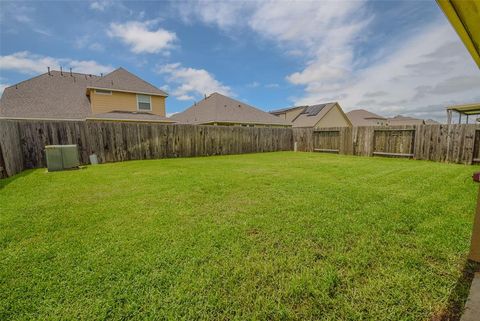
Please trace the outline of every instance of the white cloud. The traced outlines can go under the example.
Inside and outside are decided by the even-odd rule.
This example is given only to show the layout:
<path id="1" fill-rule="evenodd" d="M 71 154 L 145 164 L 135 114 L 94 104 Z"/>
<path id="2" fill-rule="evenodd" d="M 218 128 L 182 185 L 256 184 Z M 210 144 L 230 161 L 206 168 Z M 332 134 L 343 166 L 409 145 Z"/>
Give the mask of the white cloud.
<path id="1" fill-rule="evenodd" d="M 249 26 L 255 31 L 265 37 L 276 41 L 282 46 L 288 48 L 287 55 L 302 55 L 307 61 L 304 69 L 290 74 L 286 78 L 291 84 L 305 86 L 307 91 L 322 91 L 342 87 L 348 82 L 355 64 L 354 59 L 354 46 L 362 39 L 358 36 L 368 25 L 372 18 L 366 11 L 364 7 L 364 1 L 358 1 L 348 2 L 344 1 L 330 2 L 326 1 L 322 2 L 307 1 L 303 2 L 278 2 L 270 1 L 261 3 L 249 20 Z"/>
<path id="2" fill-rule="evenodd" d="M 124 43 L 129 46 L 131 51 L 135 53 L 158 53 L 163 52 L 164 54 L 168 54 L 177 38 L 175 33 L 161 28 L 154 30 L 150 30 L 156 22 L 154 21 L 141 22 L 135 21 L 130 21 L 123 24 L 117 23 L 111 23 L 107 33 L 110 37 L 119 39 Z"/>
<path id="3" fill-rule="evenodd" d="M 368 35 L 375 31 L 371 29 L 371 22 L 385 17 L 374 15 L 371 6 L 362 1 L 269 1 L 241 3 L 222 2 L 219 7 L 216 2 L 198 2 L 180 7 L 183 20 L 190 22 L 195 20 L 218 27 L 227 32 L 236 28 L 241 31 L 248 28 L 264 38 L 277 43 L 287 57 L 304 60 L 304 68 L 285 76 L 286 81 L 304 88 L 304 94 L 291 98 L 294 104 L 309 104 L 335 100 L 339 101 L 345 109 L 364 108 L 389 116 L 399 113 L 444 119 L 444 105 L 471 102 L 480 98 L 478 69 L 443 15 L 429 25 L 422 21 L 408 35 L 408 30 L 391 35 L 399 37 L 396 42 L 387 43 L 375 49 L 369 48 L 371 60 L 356 55 L 363 44 L 368 44 Z"/>
<path id="4" fill-rule="evenodd" d="M 252 88 L 256 88 L 260 86 L 260 83 L 258 81 L 254 81 L 252 82 L 248 84 L 247 83 L 247 87 Z"/>
<path id="5" fill-rule="evenodd" d="M 365 0 L 355 1 L 260 1 L 244 3 L 230 2 L 225 2 L 218 6 L 216 2 L 195 2 L 187 7 L 180 5 L 180 12 L 186 22 L 196 19 L 208 24 L 212 24 L 229 32 L 234 27 L 243 28 L 247 27 L 266 39 L 276 41 L 286 54 L 291 57 L 302 57 L 306 62 L 304 69 L 287 76 L 286 79 L 293 84 L 307 87 L 306 92 L 337 88 L 345 85 L 350 79 L 350 75 L 354 66 L 354 52 L 355 44 L 362 40 L 359 35 L 369 24 L 372 18 L 365 8 Z"/>
<path id="6" fill-rule="evenodd" d="M 93 74 L 107 73 L 113 70 L 113 67 L 109 65 L 103 65 L 91 60 L 77 60 L 65 58 L 56 58 L 34 54 L 26 51 L 11 54 L 11 55 L 0 56 L 0 70 L 10 70 L 19 72 L 25 74 L 34 74 L 45 73 L 48 67 L 59 70 L 61 65 L 66 70 L 71 67 L 74 72 Z"/>
<path id="7" fill-rule="evenodd" d="M 326 97 L 330 97 L 346 93 L 339 101 L 345 109 L 364 108 L 388 116 L 392 116 L 399 113 L 405 113 L 414 116 L 445 120 L 445 105 L 471 102 L 480 98 L 480 73 L 455 33 L 448 24 L 436 21 L 414 36 L 410 38 L 379 62 L 351 74 L 354 80 L 343 87 L 329 90 L 317 90 L 307 87 L 305 96 L 296 101 L 301 104 L 324 101 Z"/>
<path id="8" fill-rule="evenodd" d="M 90 3 L 90 9 L 98 11 L 103 11 L 107 8 L 113 5 L 113 1 L 109 0 L 104 0 L 100 1 L 94 1 Z"/>
<path id="9" fill-rule="evenodd" d="M 196 69 L 187 67 L 183 67 L 180 63 L 173 63 L 157 67 L 157 73 L 164 74 L 169 82 L 179 84 L 172 92 L 172 95 L 176 97 L 179 100 L 192 100 L 196 97 L 201 97 L 204 95 L 208 95 L 214 92 L 218 92 L 227 95 L 233 95 L 233 94 L 229 86 L 224 85 L 214 78 L 214 76 L 204 69 Z"/>
<path id="10" fill-rule="evenodd" d="M 238 25 L 245 23 L 245 19 L 237 13 L 253 8 L 256 4 L 252 1 L 248 2 L 236 1 L 227 1 L 200 1 L 178 2 L 176 4 L 180 17 L 184 22 L 189 24 L 195 20 L 199 20 L 207 24 L 217 26 L 223 29 L 229 29 Z"/>

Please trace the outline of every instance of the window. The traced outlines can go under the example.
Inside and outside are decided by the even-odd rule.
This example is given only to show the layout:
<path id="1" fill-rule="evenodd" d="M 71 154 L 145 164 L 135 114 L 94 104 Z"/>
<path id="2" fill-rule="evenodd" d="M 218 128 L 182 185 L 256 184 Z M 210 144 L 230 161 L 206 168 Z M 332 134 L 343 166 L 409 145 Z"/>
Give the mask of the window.
<path id="1" fill-rule="evenodd" d="M 140 111 L 151 111 L 151 97 L 147 95 L 143 95 L 137 94 L 137 109 Z"/>
<path id="2" fill-rule="evenodd" d="M 103 90 L 97 89 L 95 91 L 96 94 L 107 95 L 112 95 L 112 91 L 107 90 Z"/>

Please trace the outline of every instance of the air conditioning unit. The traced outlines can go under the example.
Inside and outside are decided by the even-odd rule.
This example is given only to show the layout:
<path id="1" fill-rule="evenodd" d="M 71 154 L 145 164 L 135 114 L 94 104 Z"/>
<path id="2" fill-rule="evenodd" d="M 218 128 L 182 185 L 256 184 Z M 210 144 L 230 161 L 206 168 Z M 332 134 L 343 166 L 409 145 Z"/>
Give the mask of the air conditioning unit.
<path id="1" fill-rule="evenodd" d="M 62 170 L 78 168 L 80 164 L 79 161 L 79 157 L 77 145 L 45 145 L 48 172 L 49 171 L 60 171 Z"/>

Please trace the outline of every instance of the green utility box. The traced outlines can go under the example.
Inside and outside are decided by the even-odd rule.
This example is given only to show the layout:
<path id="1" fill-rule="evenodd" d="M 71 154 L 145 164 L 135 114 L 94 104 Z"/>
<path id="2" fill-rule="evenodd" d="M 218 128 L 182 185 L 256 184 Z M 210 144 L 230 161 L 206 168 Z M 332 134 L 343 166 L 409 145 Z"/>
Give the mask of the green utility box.
<path id="1" fill-rule="evenodd" d="M 48 172 L 49 171 L 58 171 L 77 168 L 80 164 L 79 161 L 79 157 L 77 145 L 45 145 Z"/>

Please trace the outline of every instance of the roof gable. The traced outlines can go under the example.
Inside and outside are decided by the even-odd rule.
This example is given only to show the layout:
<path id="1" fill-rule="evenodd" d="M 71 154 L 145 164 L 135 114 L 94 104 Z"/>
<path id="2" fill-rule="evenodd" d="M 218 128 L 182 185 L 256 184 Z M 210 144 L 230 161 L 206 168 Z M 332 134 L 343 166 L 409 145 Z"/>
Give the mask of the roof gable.
<path id="1" fill-rule="evenodd" d="M 96 88 L 116 90 L 130 92 L 143 93 L 152 95 L 167 96 L 167 93 L 161 90 L 156 87 L 124 69 L 125 68 L 119 68 L 104 76 L 99 79 L 91 86 L 88 88 Z"/>
<path id="2" fill-rule="evenodd" d="M 173 115 L 171 118 L 180 122 L 194 124 L 202 124 L 215 122 L 260 124 L 279 125 L 292 125 L 289 122 L 249 105 L 218 93 L 214 93 L 180 113 Z"/>
<path id="3" fill-rule="evenodd" d="M 302 112 L 297 115 L 292 121 L 294 127 L 314 127 L 328 112 L 336 103 L 327 103 L 325 104 L 320 104 L 309 106 L 305 106 Z"/>

